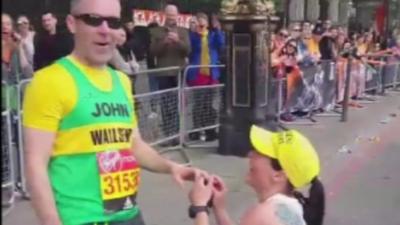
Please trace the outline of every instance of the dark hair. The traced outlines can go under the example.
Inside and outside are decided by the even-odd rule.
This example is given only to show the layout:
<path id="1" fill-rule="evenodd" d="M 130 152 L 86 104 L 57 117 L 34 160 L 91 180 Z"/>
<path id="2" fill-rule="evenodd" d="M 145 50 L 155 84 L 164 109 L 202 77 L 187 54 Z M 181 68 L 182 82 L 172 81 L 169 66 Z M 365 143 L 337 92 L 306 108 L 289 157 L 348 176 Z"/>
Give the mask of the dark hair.
<path id="1" fill-rule="evenodd" d="M 58 19 L 57 18 L 55 14 L 53 14 L 55 13 L 48 9 L 45 10 L 43 10 L 41 14 L 41 16 L 43 16 L 49 14 L 54 18 Z"/>
<path id="2" fill-rule="evenodd" d="M 311 186 L 309 192 L 309 196 L 305 197 L 301 192 L 295 191 L 293 193 L 295 197 L 299 200 L 303 207 L 303 216 L 305 220 L 307 225 L 322 225 L 325 213 L 325 196 L 324 187 L 321 181 L 316 177 L 311 181 Z"/>

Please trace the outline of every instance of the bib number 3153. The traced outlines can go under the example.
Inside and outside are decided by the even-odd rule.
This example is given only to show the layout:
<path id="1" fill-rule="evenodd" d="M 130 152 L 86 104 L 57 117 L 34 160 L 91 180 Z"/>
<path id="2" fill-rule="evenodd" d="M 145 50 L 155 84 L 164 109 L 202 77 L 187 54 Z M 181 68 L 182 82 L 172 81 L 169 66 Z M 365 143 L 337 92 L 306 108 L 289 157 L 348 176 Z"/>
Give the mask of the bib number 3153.
<path id="1" fill-rule="evenodd" d="M 130 150 L 116 150 L 114 151 L 108 151 L 97 153 L 97 159 L 100 175 L 100 188 L 105 210 L 106 212 L 111 213 L 134 207 L 140 178 L 139 177 L 139 167 L 137 162 Z"/>

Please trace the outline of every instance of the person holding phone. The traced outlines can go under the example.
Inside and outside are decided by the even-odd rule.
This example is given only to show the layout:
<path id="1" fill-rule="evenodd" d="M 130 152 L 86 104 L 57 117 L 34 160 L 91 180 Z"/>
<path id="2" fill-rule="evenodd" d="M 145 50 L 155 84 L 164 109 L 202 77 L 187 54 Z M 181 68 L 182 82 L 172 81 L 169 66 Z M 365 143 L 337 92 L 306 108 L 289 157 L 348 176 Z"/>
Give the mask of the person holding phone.
<path id="1" fill-rule="evenodd" d="M 13 21 L 10 15 L 2 13 L 2 72 L 2 79 L 6 81 L 7 83 L 12 84 L 18 83 L 20 79 L 26 78 L 31 76 L 33 71 L 32 67 L 25 53 L 25 45 L 22 41 L 21 36 L 14 30 Z"/>
<path id="2" fill-rule="evenodd" d="M 170 67 L 181 67 L 182 71 L 191 50 L 191 47 L 187 28 L 178 27 L 178 22 L 179 12 L 177 6 L 169 3 L 165 8 L 164 12 L 165 16 L 165 22 L 164 26 L 156 27 L 150 30 L 151 41 L 150 44 L 150 54 L 154 59 L 155 69 Z M 172 121 L 162 127 L 164 137 L 170 137 L 176 135 L 179 129 L 178 106 L 177 105 L 178 99 L 176 95 L 169 95 L 161 97 L 161 116 L 167 120 Z M 177 69 L 154 73 L 149 75 L 155 78 L 152 82 L 157 89 L 154 91 L 169 89 L 178 87 L 178 80 L 181 73 Z M 174 139 L 161 144 L 165 146 L 174 146 L 178 144 L 178 140 Z"/>

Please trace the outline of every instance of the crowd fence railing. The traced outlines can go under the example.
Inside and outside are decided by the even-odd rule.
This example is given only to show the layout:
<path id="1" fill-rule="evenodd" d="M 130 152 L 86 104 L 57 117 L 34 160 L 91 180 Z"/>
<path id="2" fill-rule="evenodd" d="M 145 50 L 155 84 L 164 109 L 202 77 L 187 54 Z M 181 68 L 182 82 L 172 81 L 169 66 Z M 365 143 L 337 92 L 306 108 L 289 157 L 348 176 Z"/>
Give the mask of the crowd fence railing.
<path id="1" fill-rule="evenodd" d="M 184 162 L 183 164 L 189 165 L 191 162 L 183 147 L 183 144 L 180 137 L 182 132 L 181 130 L 182 124 L 182 102 L 181 89 L 183 81 L 182 80 L 182 68 L 177 66 L 155 69 L 145 70 L 137 72 L 133 76 L 143 75 L 145 74 L 153 79 L 155 79 L 158 84 L 158 90 L 155 91 L 150 89 L 144 93 L 136 94 L 132 95 L 135 101 L 135 110 L 138 122 L 139 129 L 142 137 L 149 145 L 156 147 L 161 155 L 168 152 L 172 152 L 176 151 L 180 153 L 183 158 Z"/>
<path id="2" fill-rule="evenodd" d="M 224 69 L 225 65 L 191 65 L 186 67 L 171 67 L 139 71 L 131 76 L 140 75 L 155 78 L 159 83 L 158 90 L 150 90 L 138 93 L 132 93 L 135 104 L 134 106 L 141 137 L 151 146 L 155 147 L 161 155 L 171 151 L 180 153 L 184 160 L 184 165 L 191 165 L 191 160 L 184 148 L 209 147 L 204 141 L 194 142 L 189 140 L 189 134 L 196 132 L 204 132 L 210 129 L 219 130 L 219 115 L 224 106 L 223 96 L 226 90 L 224 84 L 214 83 L 198 86 L 188 85 L 189 74 L 191 70 L 204 69 Z M 294 80 L 289 74 L 272 79 L 273 96 L 269 97 L 274 99 L 273 107 L 277 107 L 279 122 L 290 125 L 313 125 L 318 123 L 316 116 L 339 116 L 341 112 L 337 104 L 338 96 L 340 92 L 339 83 L 343 76 L 339 71 L 340 62 L 323 61 L 319 64 L 306 68 L 300 68 Z M 2 81 L 3 98 L 2 105 L 2 156 L 3 160 L 2 175 L 2 197 L 3 215 L 10 211 L 14 205 L 17 192 L 29 200 L 29 195 L 24 171 L 24 150 L 22 117 L 23 113 L 22 108 L 24 92 L 32 79 L 26 79 L 13 86 Z M 378 97 L 382 90 L 397 90 L 400 85 L 400 62 L 386 62 L 383 64 L 371 67 L 367 66 L 362 69 L 365 82 L 364 94 Z M 304 120 L 289 122 L 281 119 L 282 113 L 293 112 L 297 110 L 307 111 Z M 16 112 L 10 105 L 10 88 L 17 88 L 16 97 L 17 101 Z M 17 132 L 13 132 L 13 114 L 16 118 L 16 128 Z M 292 88 L 288 91 L 288 84 Z M 317 111 L 321 108 L 323 113 Z"/>
<path id="3" fill-rule="evenodd" d="M 23 103 L 25 91 L 32 79 L 24 79 L 19 82 L 17 86 L 17 98 L 18 100 L 16 116 L 17 114 L 17 126 L 18 140 L 17 144 L 18 148 L 17 154 L 18 158 L 18 166 L 19 172 L 18 170 L 19 175 L 16 177 L 18 177 L 17 186 L 19 189 L 23 198 L 30 198 L 27 186 L 26 178 L 25 173 L 25 163 L 24 154 L 25 148 L 23 134 Z"/>
<path id="4" fill-rule="evenodd" d="M 225 68 L 225 65 L 190 65 L 184 68 L 183 79 L 184 81 L 182 85 L 181 94 L 183 100 L 182 104 L 181 133 L 180 139 L 185 147 L 207 147 L 207 145 L 201 144 L 190 143 L 189 136 L 192 133 L 206 132 L 208 130 L 212 130 L 216 131 L 219 127 L 219 116 L 223 106 L 223 96 L 225 85 L 218 82 L 202 85 L 193 85 L 189 86 L 187 82 L 189 79 L 188 75 L 195 72 L 195 70 L 200 70 L 207 69 L 210 71 L 214 69 L 220 70 Z M 199 135 L 200 137 L 205 135 Z"/>
<path id="5" fill-rule="evenodd" d="M 279 121 L 284 124 L 291 125 L 312 125 L 319 124 L 315 116 L 340 116 L 339 112 L 335 108 L 335 104 L 337 89 L 337 80 L 336 65 L 333 61 L 322 61 L 318 64 L 305 67 L 294 68 L 290 73 L 285 73 L 284 76 L 279 76 L 275 81 L 279 84 L 277 89 L 278 95 Z M 304 115 L 296 117 L 293 121 L 289 121 L 282 116 L 294 113 L 303 114 Z M 320 110 L 324 113 L 315 113 Z"/>
<path id="6" fill-rule="evenodd" d="M 2 147 L 2 210 L 2 216 L 6 215 L 14 208 L 15 204 L 15 199 L 16 195 L 15 188 L 15 169 L 16 169 L 14 152 L 12 140 L 11 114 L 10 99 L 10 91 L 12 87 L 7 82 L 2 80 L 2 139 L 1 143 Z"/>

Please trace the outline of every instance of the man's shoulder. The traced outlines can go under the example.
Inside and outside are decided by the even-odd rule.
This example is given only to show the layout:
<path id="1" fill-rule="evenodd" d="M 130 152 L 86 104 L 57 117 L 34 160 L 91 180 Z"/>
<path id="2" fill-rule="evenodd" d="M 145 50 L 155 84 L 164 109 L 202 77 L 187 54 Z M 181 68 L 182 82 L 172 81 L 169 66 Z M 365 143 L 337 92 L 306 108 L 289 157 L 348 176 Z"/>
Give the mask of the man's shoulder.
<path id="1" fill-rule="evenodd" d="M 128 75 L 123 72 L 119 70 L 116 70 L 114 69 L 118 77 L 121 81 L 121 82 L 125 83 L 130 82 L 130 79 Z"/>
<path id="2" fill-rule="evenodd" d="M 47 66 L 42 68 L 36 71 L 35 72 L 33 78 L 34 79 L 57 79 L 61 74 L 61 76 L 66 75 L 68 74 L 67 70 L 64 69 L 64 67 L 56 62 L 55 62 Z"/>
<path id="3" fill-rule="evenodd" d="M 114 69 L 115 73 L 116 71 L 117 76 L 120 81 L 122 86 L 128 91 L 132 88 L 130 77 L 128 75 L 121 71 L 117 70 Z"/>

